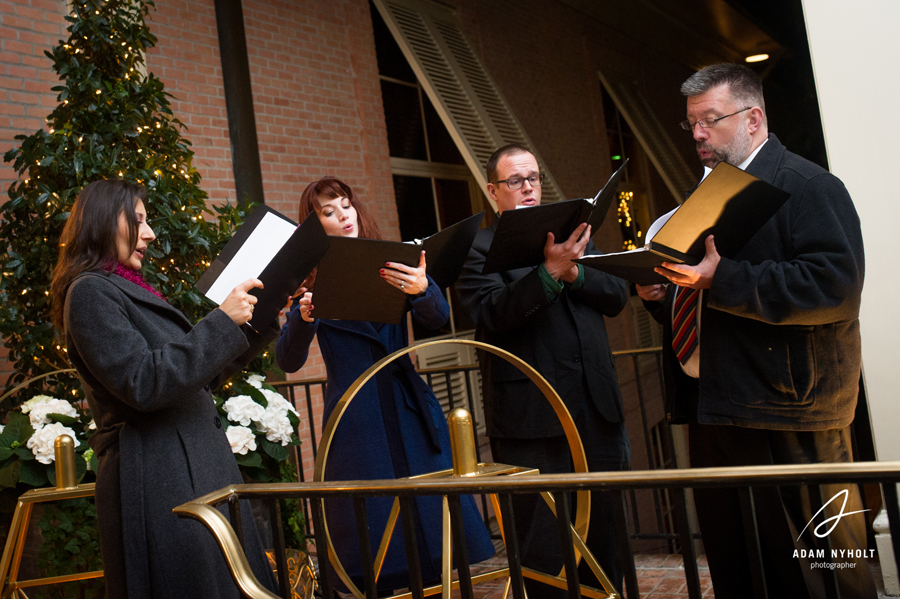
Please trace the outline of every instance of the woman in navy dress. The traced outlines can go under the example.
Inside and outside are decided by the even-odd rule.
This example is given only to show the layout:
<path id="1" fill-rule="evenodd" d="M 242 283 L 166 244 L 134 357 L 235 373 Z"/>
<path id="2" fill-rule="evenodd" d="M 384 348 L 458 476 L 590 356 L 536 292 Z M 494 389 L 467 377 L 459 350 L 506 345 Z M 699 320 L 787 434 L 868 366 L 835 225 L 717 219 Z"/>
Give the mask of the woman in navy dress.
<path id="1" fill-rule="evenodd" d="M 386 366 L 360 390 L 348 407 L 334 435 L 325 473 L 326 480 L 389 479 L 412 476 L 452 468 L 447 424 L 437 399 L 415 370 L 408 354 Z M 316 335 L 328 375 L 323 424 L 327 422 L 341 395 L 366 369 L 382 358 L 409 345 L 406 321 L 399 325 L 357 321 L 315 319 L 313 284 L 307 281 L 294 302 L 277 345 L 277 363 L 286 372 L 296 371 L 306 363 L 310 344 Z M 379 228 L 348 186 L 336 178 L 325 178 L 309 185 L 301 197 L 300 221 L 314 210 L 328 235 L 380 239 Z M 408 294 L 408 307 L 417 323 L 434 330 L 448 322 L 449 308 L 440 288 L 425 273 L 425 252 L 416 267 L 390 262 L 380 271 L 385 282 Z M 424 582 L 434 582 L 440 577 L 442 511 L 440 497 L 417 498 L 417 537 Z M 326 514 L 330 534 L 342 564 L 358 587 L 363 582 L 352 502 L 348 499 L 326 501 Z M 472 563 L 492 557 L 494 549 L 472 496 L 462 497 L 468 554 Z M 378 588 L 382 591 L 405 587 L 409 584 L 401 524 L 398 522 L 378 580 Z M 374 556 L 391 509 L 393 498 L 371 498 L 366 502 Z"/>

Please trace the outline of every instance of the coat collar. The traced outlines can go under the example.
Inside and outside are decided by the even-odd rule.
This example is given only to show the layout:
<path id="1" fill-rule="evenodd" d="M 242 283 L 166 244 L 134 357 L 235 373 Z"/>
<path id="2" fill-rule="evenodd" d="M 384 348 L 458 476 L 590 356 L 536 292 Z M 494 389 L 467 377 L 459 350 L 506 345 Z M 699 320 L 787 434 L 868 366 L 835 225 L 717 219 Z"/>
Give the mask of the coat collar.
<path id="1" fill-rule="evenodd" d="M 104 279 L 114 285 L 132 300 L 136 303 L 141 303 L 151 305 L 158 309 L 167 311 L 180 320 L 190 328 L 192 326 L 189 320 L 185 317 L 183 313 L 166 301 L 158 297 L 149 291 L 136 284 L 110 272 L 103 270 L 95 270 L 80 274 L 75 280 L 85 276 L 96 276 Z"/>
<path id="2" fill-rule="evenodd" d="M 746 172 L 764 181 L 771 183 L 775 178 L 778 165 L 781 164 L 786 148 L 783 146 L 775 135 L 770 133 L 766 144 L 762 147 L 757 155 L 746 169 Z"/>

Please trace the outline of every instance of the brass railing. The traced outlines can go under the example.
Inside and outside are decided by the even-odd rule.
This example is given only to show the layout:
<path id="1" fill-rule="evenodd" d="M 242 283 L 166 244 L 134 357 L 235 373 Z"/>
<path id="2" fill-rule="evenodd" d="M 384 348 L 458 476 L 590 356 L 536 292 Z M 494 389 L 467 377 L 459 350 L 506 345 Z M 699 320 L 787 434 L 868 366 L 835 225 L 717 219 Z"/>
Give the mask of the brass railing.
<path id="1" fill-rule="evenodd" d="M 103 570 L 84 572 L 34 579 L 19 580 L 19 574 L 34 504 L 60 501 L 69 499 L 94 497 L 95 491 L 94 483 L 78 485 L 76 475 L 74 441 L 68 434 L 58 436 L 55 442 L 55 466 L 57 483 L 55 488 L 43 488 L 30 490 L 19 496 L 4 550 L 0 559 L 0 597 L 7 599 L 14 596 L 27 599 L 23 589 L 47 585 L 52 585 L 103 577 Z"/>
<path id="2" fill-rule="evenodd" d="M 633 373 L 633 379 L 622 385 L 627 392 L 633 388 L 637 403 L 636 414 L 639 420 L 640 439 L 632 439 L 632 443 L 640 443 L 647 459 L 645 463 L 632 462 L 632 466 L 641 469 L 660 469 L 674 466 L 659 459 L 660 448 L 674 461 L 675 447 L 668 427 L 659 425 L 662 421 L 652 417 L 653 411 L 662 414 L 662 389 L 661 346 L 612 352 L 617 364 L 623 362 Z M 302 445 L 298 450 L 299 480 L 303 482 L 312 476 L 311 470 L 305 470 L 302 464 L 302 455 L 305 451 L 314 461 L 318 456 L 318 438 L 321 431 L 321 407 L 317 412 L 313 396 L 324 398 L 327 387 L 326 378 L 309 378 L 271 383 L 303 414 L 303 420 L 307 427 L 305 435 L 301 435 Z M 639 502 L 634 489 L 628 492 L 631 534 L 633 540 L 663 542 L 673 547 L 676 539 L 671 522 L 677 518 L 675 501 L 665 496 L 657 489 L 646 491 L 652 495 L 651 507 L 643 513 L 639 509 Z M 476 405 L 476 393 L 468 375 L 479 370 L 478 363 L 436 368 L 423 368 L 416 370 L 432 389 L 437 382 L 443 382 L 448 394 L 447 413 L 458 407 L 466 408 L 473 417 L 473 426 L 477 429 L 481 425 L 476 416 L 481 412 Z M 465 396 L 459 402 L 451 391 L 454 375 L 464 374 Z M 305 518 L 307 537 L 314 538 L 315 534 L 311 526 L 310 507 L 307 501 L 301 501 L 301 509 Z M 482 454 L 482 449 L 487 443 L 482 433 L 476 443 L 476 458 L 480 463 L 490 457 Z M 483 494 L 480 499 L 486 526 L 490 527 L 489 501 Z M 651 405 L 652 390 L 660 399 L 658 407 Z M 648 392 L 648 385 L 654 388 Z"/>
<path id="3" fill-rule="evenodd" d="M 630 536 L 622 525 L 627 521 L 625 494 L 636 489 L 668 490 L 683 499 L 686 488 L 738 487 L 752 499 L 754 486 L 818 485 L 830 483 L 862 483 L 881 484 L 889 520 L 895 560 L 900 570 L 900 512 L 896 485 L 900 480 L 900 462 L 864 462 L 855 463 L 612 472 L 483 478 L 459 478 L 365 481 L 342 481 L 241 485 L 230 486 L 178 507 L 175 511 L 179 516 L 198 519 L 210 529 L 222 549 L 236 582 L 246 597 L 253 599 L 273 599 L 278 596 L 262 588 L 247 565 L 239 535 L 214 506 L 228 502 L 231 521 L 240 522 L 239 499 L 260 499 L 277 506 L 277 499 L 303 499 L 311 501 L 313 526 L 318 529 L 324 524 L 320 500 L 343 497 L 355 499 L 357 523 L 365 527 L 364 497 L 397 496 L 403 506 L 418 496 L 444 496 L 456 501 L 463 494 L 498 494 L 506 533 L 514 529 L 510 495 L 517 493 L 557 493 L 590 490 L 606 491 L 613 495 L 617 523 L 615 533 L 620 546 L 626 555 L 624 585 L 630 599 L 639 596 Z M 524 598 L 521 566 L 516 558 L 519 549 L 514 535 L 506 534 L 511 588 L 516 599 Z M 472 577 L 468 565 L 462 559 L 458 569 L 458 583 L 463 599 L 473 599 Z M 327 555 L 318 553 L 322 596 L 332 597 L 332 588 L 327 572 Z M 689 596 L 700 598 L 699 580 L 685 568 Z M 681 544 L 685 565 L 696 560 L 692 543 L 682 540 Z M 417 599 L 425 596 L 425 591 L 412 575 L 413 584 L 408 595 Z M 692 532 L 686 520 L 679 517 L 678 535 L 690 539 Z M 831 579 L 830 596 L 840 597 L 836 579 Z M 362 564 L 367 577 L 374 577 L 373 562 Z M 755 582 L 765 588 L 761 571 L 755 573 Z M 407 556 L 416 554 L 415 548 L 407 539 Z M 750 529 L 759 535 L 753 517 Z M 465 544 L 465 539 L 456 538 L 453 542 Z M 562 550 L 572 552 L 572 546 Z"/>

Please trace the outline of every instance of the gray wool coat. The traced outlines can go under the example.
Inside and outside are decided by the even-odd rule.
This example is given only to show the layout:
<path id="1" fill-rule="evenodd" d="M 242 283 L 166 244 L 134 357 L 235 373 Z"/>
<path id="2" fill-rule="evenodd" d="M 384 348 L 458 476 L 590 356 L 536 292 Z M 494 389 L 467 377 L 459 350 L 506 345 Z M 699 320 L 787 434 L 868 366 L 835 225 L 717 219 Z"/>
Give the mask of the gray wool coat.
<path id="1" fill-rule="evenodd" d="M 175 517 L 173 507 L 230 484 L 243 482 L 212 399 L 210 388 L 243 366 L 278 333 L 248 338 L 222 310 L 214 310 L 194 326 L 176 308 L 137 285 L 109 272 L 91 272 L 78 276 L 68 290 L 64 312 L 69 357 L 80 375 L 97 428 L 89 442 L 98 458 L 96 498 L 108 597 L 149 598 L 220 598 L 240 596 L 214 538 L 199 522 Z M 248 506 L 242 506 L 247 556 L 258 579 L 274 590 L 276 586 Z"/>

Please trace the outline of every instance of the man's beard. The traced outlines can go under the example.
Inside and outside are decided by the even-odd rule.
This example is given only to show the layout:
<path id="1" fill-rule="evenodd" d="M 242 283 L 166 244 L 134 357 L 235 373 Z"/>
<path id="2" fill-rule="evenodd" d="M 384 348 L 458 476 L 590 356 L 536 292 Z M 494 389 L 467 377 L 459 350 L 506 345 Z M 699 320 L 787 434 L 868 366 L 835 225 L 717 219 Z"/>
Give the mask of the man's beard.
<path id="1" fill-rule="evenodd" d="M 707 141 L 697 142 L 697 150 L 703 149 L 712 153 L 707 159 L 701 161 L 703 165 L 709 168 L 713 168 L 721 162 L 725 162 L 737 167 L 744 161 L 749 154 L 750 148 L 752 141 L 750 134 L 745 131 L 738 131 L 730 142 L 719 148 L 715 148 L 709 145 Z"/>

